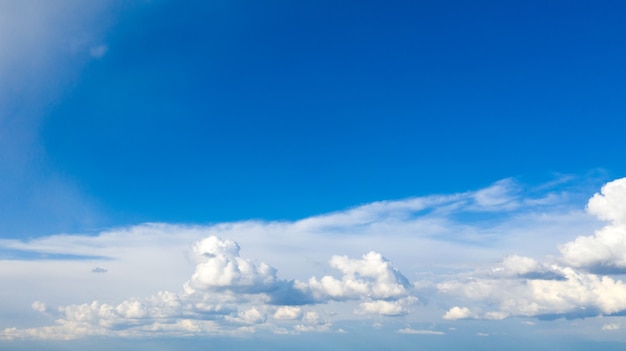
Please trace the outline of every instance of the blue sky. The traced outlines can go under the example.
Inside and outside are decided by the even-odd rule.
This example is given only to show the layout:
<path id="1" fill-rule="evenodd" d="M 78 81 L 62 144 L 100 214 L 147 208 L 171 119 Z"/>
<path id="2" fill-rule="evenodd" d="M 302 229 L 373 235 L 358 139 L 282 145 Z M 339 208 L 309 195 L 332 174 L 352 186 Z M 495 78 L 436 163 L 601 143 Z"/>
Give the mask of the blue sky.
<path id="1" fill-rule="evenodd" d="M 544 1 L 505 2 L 419 1 L 192 1 L 80 2 L 0 1 L 0 274 L 4 287 L 0 302 L 0 347 L 29 349 L 53 338 L 60 349 L 100 344 L 100 336 L 119 348 L 151 347 L 147 338 L 163 338 L 162 349 L 216 342 L 225 347 L 241 347 L 252 340 L 273 349 L 306 343 L 315 347 L 327 341 L 349 350 L 349 340 L 382 340 L 371 349 L 401 348 L 418 341 L 429 347 L 471 345 L 528 346 L 539 340 L 551 347 L 568 347 L 571 337 L 585 346 L 601 342 L 603 349 L 623 348 L 626 251 L 624 163 L 622 159 L 626 85 L 625 5 L 620 2 Z"/>

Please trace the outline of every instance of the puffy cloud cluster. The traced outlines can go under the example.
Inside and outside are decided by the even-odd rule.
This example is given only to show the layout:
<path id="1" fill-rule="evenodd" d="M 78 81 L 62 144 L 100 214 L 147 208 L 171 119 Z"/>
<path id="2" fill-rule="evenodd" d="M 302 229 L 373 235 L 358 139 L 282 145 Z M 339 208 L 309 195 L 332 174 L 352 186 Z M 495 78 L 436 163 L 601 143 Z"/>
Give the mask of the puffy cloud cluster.
<path id="1" fill-rule="evenodd" d="M 372 251 L 366 254 L 360 259 L 351 259 L 345 256 L 333 256 L 330 262 L 330 266 L 342 272 L 344 277 L 340 280 L 330 276 L 324 276 L 319 280 L 313 276 L 308 282 L 308 288 L 316 298 L 322 300 L 328 298 L 339 300 L 367 296 L 380 299 L 403 296 L 410 284 L 407 279 L 392 266 L 390 262 L 380 254 Z"/>
<path id="2" fill-rule="evenodd" d="M 353 300 L 362 303 L 355 313 L 369 313 L 392 316 L 405 313 L 406 307 L 417 299 L 408 295 L 409 284 L 406 278 L 378 253 L 370 252 L 361 259 L 351 259 L 345 256 L 334 256 L 329 264 L 343 273 L 341 280 L 327 275 L 318 281 L 315 277 L 306 282 L 284 280 L 277 277 L 277 270 L 264 262 L 255 262 L 239 256 L 240 248 L 236 242 L 209 236 L 193 245 L 191 255 L 197 264 L 191 277 L 183 286 L 182 293 L 163 291 L 144 299 L 127 299 L 116 305 L 95 301 L 88 304 L 61 306 L 55 312 L 39 301 L 33 303 L 32 308 L 42 313 L 49 313 L 58 317 L 54 326 L 21 330 L 13 328 L 6 329 L 0 338 L 21 338 L 26 337 L 68 339 L 84 336 L 103 335 L 141 335 L 158 331 L 164 334 L 184 335 L 191 334 L 252 332 L 258 328 L 270 330 L 276 333 L 327 331 L 333 325 L 316 312 L 305 310 L 306 305 Z"/>
<path id="3" fill-rule="evenodd" d="M 463 307 L 455 306 L 448 310 L 443 317 L 443 319 L 450 320 L 454 320 L 471 318 L 475 317 L 475 316 L 469 308 L 465 307 Z"/>
<path id="4" fill-rule="evenodd" d="M 438 288 L 442 293 L 460 296 L 471 301 L 479 301 L 497 306 L 497 310 L 481 312 L 465 307 L 454 307 L 446 312 L 443 319 L 461 319 L 470 318 L 501 319 L 511 316 L 537 316 L 564 315 L 574 317 L 593 316 L 599 314 L 609 315 L 626 310 L 626 284 L 607 276 L 601 276 L 577 271 L 570 267 L 553 266 L 552 269 L 562 278 L 554 279 L 516 277 L 509 278 L 493 277 L 483 277 L 466 280 L 449 281 L 439 284 Z"/>
<path id="5" fill-rule="evenodd" d="M 192 293 L 197 290 L 206 291 L 225 289 L 238 293 L 254 293 L 265 292 L 272 289 L 279 280 L 276 276 L 276 269 L 264 263 L 255 264 L 249 260 L 239 257 L 240 246 L 232 240 L 221 240 L 213 235 L 200 241 L 193 246 L 194 257 L 199 261 L 191 278 L 185 285 L 186 292 Z"/>
<path id="6" fill-rule="evenodd" d="M 443 315 L 444 319 L 452 320 L 473 318 L 492 319 L 501 319 L 511 316 L 525 316 L 550 318 L 562 316 L 571 317 L 580 317 L 617 314 L 626 311 L 626 283 L 609 274 L 625 272 L 626 266 L 626 178 L 607 183 L 602 189 L 589 200 L 587 208 L 589 213 L 609 223 L 591 236 L 582 236 L 561 246 L 560 250 L 563 257 L 556 260 L 563 263 L 544 264 L 532 258 L 516 255 L 508 256 L 498 265 L 487 272 L 477 270 L 469 277 L 446 281 L 437 285 L 438 291 L 443 294 L 456 296 L 471 303 L 474 307 L 453 306 Z"/>
<path id="7" fill-rule="evenodd" d="M 310 278 L 307 283 L 297 282 L 296 287 L 310 295 L 317 301 L 324 301 L 329 299 L 339 301 L 351 299 L 362 300 L 359 311 L 361 313 L 370 313 L 391 316 L 405 314 L 408 306 L 415 302 L 416 298 L 412 296 L 407 296 L 410 283 L 389 261 L 380 254 L 372 251 L 364 255 L 359 259 L 351 259 L 345 256 L 333 256 L 330 262 L 330 266 L 342 272 L 342 278 L 338 279 L 329 275 L 323 277 L 319 280 L 315 277 Z"/>

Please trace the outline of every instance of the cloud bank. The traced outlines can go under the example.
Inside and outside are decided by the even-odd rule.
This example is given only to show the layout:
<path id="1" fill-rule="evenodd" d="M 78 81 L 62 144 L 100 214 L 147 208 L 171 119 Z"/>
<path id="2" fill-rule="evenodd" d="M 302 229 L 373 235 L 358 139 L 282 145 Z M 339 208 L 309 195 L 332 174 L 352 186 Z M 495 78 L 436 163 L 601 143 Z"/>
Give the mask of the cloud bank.
<path id="1" fill-rule="evenodd" d="M 485 305 L 472 308 L 456 306 L 451 308 L 445 313 L 443 318 L 452 320 L 470 318 L 501 319 L 513 316 L 524 316 L 550 318 L 565 317 L 569 318 L 619 314 L 626 311 L 626 284 L 609 273 L 624 273 L 626 253 L 626 177 L 608 183 L 588 201 L 587 212 L 608 223 L 592 236 L 580 236 L 574 240 L 567 242 L 560 247 L 561 257 L 548 264 L 541 263 L 531 258 L 514 255 L 506 258 L 489 272 L 476 272 L 469 278 L 446 281 L 437 285 L 438 290 L 444 294 L 455 295 L 471 301 L 487 303 L 491 306 L 497 306 L 495 310 L 484 310 Z"/>
<path id="2" fill-rule="evenodd" d="M 49 288 L 47 294 L 34 296 L 40 288 L 13 298 L 12 307 L 0 305 L 4 309 L 16 308 L 15 298 L 52 323 L 42 327 L 3 326 L 2 339 L 37 338 L 71 339 L 86 336 L 209 335 L 233 335 L 261 332 L 280 334 L 315 332 L 346 332 L 346 321 L 377 320 L 376 325 L 436 321 L 454 323 L 475 319 L 498 320 L 517 316 L 545 319 L 619 315 L 626 310 L 626 284 L 611 272 L 598 273 L 597 267 L 622 268 L 623 257 L 620 252 L 607 249 L 624 245 L 624 217 L 621 209 L 626 198 L 624 178 L 608 183 L 588 202 L 587 213 L 559 202 L 566 194 L 547 191 L 530 198 L 518 183 L 508 179 L 476 192 L 379 202 L 292 222 L 272 222 L 252 221 L 199 226 L 148 224 L 112 230 L 93 236 L 59 235 L 26 241 L 1 240 L 0 251 L 45 253 L 66 259 L 23 259 L 11 257 L 11 270 L 0 267 L 0 274 L 9 292 L 19 289 L 28 273 L 35 283 Z M 554 243 L 552 257 L 537 247 L 555 227 L 563 231 L 554 236 L 564 244 Z M 404 334 L 444 335 L 438 331 L 401 327 L 394 330 Z M 576 231 L 596 229 L 595 235 L 573 238 Z M 482 220 L 466 220 L 467 216 L 481 216 Z M 598 219 L 606 225 L 597 230 Z"/>
<path id="3" fill-rule="evenodd" d="M 221 334 L 248 332 L 261 328 L 281 332 L 285 327 L 278 328 L 271 321 L 282 324 L 291 323 L 292 332 L 324 331 L 329 329 L 330 323 L 323 321 L 316 312 L 302 310 L 310 305 L 349 300 L 363 301 L 361 312 L 384 315 L 397 315 L 404 312 L 404 306 L 416 299 L 408 295 L 409 284 L 406 278 L 378 253 L 371 252 L 359 259 L 335 256 L 330 261 L 330 265 L 342 272 L 342 277 L 325 276 L 319 281 L 313 277 L 307 282 L 282 280 L 278 277 L 276 269 L 263 262 L 255 263 L 239 256 L 239 245 L 233 241 L 211 236 L 193 244 L 192 256 L 197 262 L 195 271 L 179 293 L 163 291 L 143 299 L 128 299 L 116 305 L 94 301 L 88 304 L 61 306 L 55 311 L 49 310 L 43 302 L 37 301 L 32 304 L 32 309 L 42 313 L 54 313 L 57 318 L 53 326 L 19 330 L 15 328 L 6 328 L 3 337 L 8 339 L 29 337 L 38 338 L 69 339 L 84 336 L 100 336 L 107 335 L 130 336 L 146 335 L 156 332 L 175 335 L 214 333 Z"/>

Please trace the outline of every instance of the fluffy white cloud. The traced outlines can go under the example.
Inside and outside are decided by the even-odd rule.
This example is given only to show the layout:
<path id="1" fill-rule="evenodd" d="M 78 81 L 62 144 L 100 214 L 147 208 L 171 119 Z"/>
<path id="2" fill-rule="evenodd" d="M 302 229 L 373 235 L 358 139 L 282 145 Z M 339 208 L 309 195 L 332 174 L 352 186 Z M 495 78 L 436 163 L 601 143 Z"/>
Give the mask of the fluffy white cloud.
<path id="1" fill-rule="evenodd" d="M 294 306 L 282 306 L 277 309 L 273 315 L 273 318 L 277 319 L 286 320 L 296 320 L 302 318 L 303 314 L 302 310 L 300 307 Z"/>
<path id="2" fill-rule="evenodd" d="M 626 177 L 608 183 L 602 187 L 601 193 L 596 193 L 589 201 L 587 208 L 588 212 L 610 223 L 591 236 L 580 236 L 575 240 L 564 244 L 560 249 L 565 261 L 571 266 L 589 268 L 593 270 L 609 270 L 613 269 L 626 270 Z"/>
<path id="3" fill-rule="evenodd" d="M 255 293 L 264 292 L 272 289 L 278 280 L 276 276 L 276 270 L 265 263 L 254 264 L 249 260 L 239 257 L 239 245 L 231 240 L 221 240 L 213 235 L 200 241 L 193 246 L 194 255 L 199 262 L 190 280 L 186 283 L 185 287 L 188 293 L 192 293 L 196 290 L 213 290 L 222 288 L 245 293 Z"/>
<path id="4" fill-rule="evenodd" d="M 361 300 L 360 306 L 355 312 L 365 314 L 377 314 L 387 316 L 394 316 L 406 314 L 409 306 L 418 300 L 413 296 L 408 296 L 411 285 L 405 276 L 400 273 L 390 262 L 380 254 L 372 251 L 364 255 L 359 259 L 351 259 L 346 256 L 333 256 L 330 262 L 330 266 L 342 272 L 341 280 L 329 275 L 323 277 L 319 280 L 315 277 L 310 278 L 307 283 L 297 281 L 294 286 L 309 295 L 316 301 L 329 301 Z"/>
<path id="5" fill-rule="evenodd" d="M 460 318 L 475 317 L 490 319 L 500 319 L 510 316 L 535 316 L 556 315 L 589 316 L 600 314 L 612 314 L 626 310 L 626 284 L 607 276 L 601 276 L 577 271 L 570 267 L 561 267 L 556 265 L 551 268 L 562 278 L 556 279 L 530 278 L 513 278 L 483 277 L 440 283 L 437 288 L 443 293 L 461 296 L 470 300 L 486 302 L 497 306 L 498 310 L 486 312 L 481 315 L 466 315 L 468 310 L 451 310 L 446 313 L 447 317 L 463 316 Z"/>
<path id="6" fill-rule="evenodd" d="M 589 212 L 595 215 L 599 218 L 603 220 L 618 224 L 626 224 L 626 178 L 622 178 L 607 183 L 601 188 L 601 192 L 596 194 L 590 199 L 587 207 Z"/>
<path id="7" fill-rule="evenodd" d="M 386 301 L 388 300 L 377 300 L 362 302 L 358 311 L 356 312 L 360 313 L 364 313 L 377 314 L 385 316 L 395 316 L 402 315 L 408 313 L 408 307 L 416 302 L 417 298 L 413 296 L 409 296 L 398 300 Z"/>
<path id="8" fill-rule="evenodd" d="M 367 296 L 380 299 L 397 298 L 406 294 L 410 285 L 407 279 L 385 258 L 380 254 L 372 251 L 366 254 L 359 260 L 349 258 L 345 256 L 333 256 L 330 262 L 330 266 L 342 272 L 343 276 L 340 280 L 330 276 L 324 276 L 319 280 L 315 277 L 310 278 L 306 285 L 302 283 L 298 284 L 298 288 L 309 290 L 317 300 L 324 300 L 328 298 L 338 300 Z"/>
<path id="9" fill-rule="evenodd" d="M 613 181 L 603 186 L 601 193 L 595 194 L 589 201 L 587 208 L 588 212 L 609 223 L 592 236 L 582 236 L 561 246 L 560 251 L 564 257 L 555 259 L 566 264 L 544 264 L 532 258 L 518 255 L 508 256 L 498 265 L 488 271 L 476 270 L 472 275 L 440 283 L 436 286 L 441 293 L 453 295 L 474 304 L 472 308 L 455 306 L 444 314 L 444 319 L 464 319 L 468 318 L 501 319 L 511 316 L 532 316 L 555 317 L 561 316 L 578 317 L 615 314 L 626 311 L 626 283 L 605 273 L 621 271 L 626 267 L 626 178 Z"/>
<path id="10" fill-rule="evenodd" d="M 443 317 L 443 319 L 450 320 L 454 320 L 471 318 L 475 316 L 474 313 L 472 313 L 470 309 L 466 307 L 462 307 L 456 306 L 448 310 Z"/>

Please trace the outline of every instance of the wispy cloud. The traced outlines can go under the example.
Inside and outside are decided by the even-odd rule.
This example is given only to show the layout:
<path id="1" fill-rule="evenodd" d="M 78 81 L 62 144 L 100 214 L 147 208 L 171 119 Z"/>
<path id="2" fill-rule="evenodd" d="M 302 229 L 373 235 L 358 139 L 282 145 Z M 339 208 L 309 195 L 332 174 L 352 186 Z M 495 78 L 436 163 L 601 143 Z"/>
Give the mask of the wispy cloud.
<path id="1" fill-rule="evenodd" d="M 445 335 L 445 332 L 432 330 L 416 329 L 408 328 L 405 328 L 398 330 L 398 333 L 405 334 L 428 335 Z"/>
<path id="2" fill-rule="evenodd" d="M 607 324 L 603 325 L 601 329 L 604 331 L 615 331 L 620 329 L 620 325 L 619 324 L 611 323 L 609 324 Z"/>

